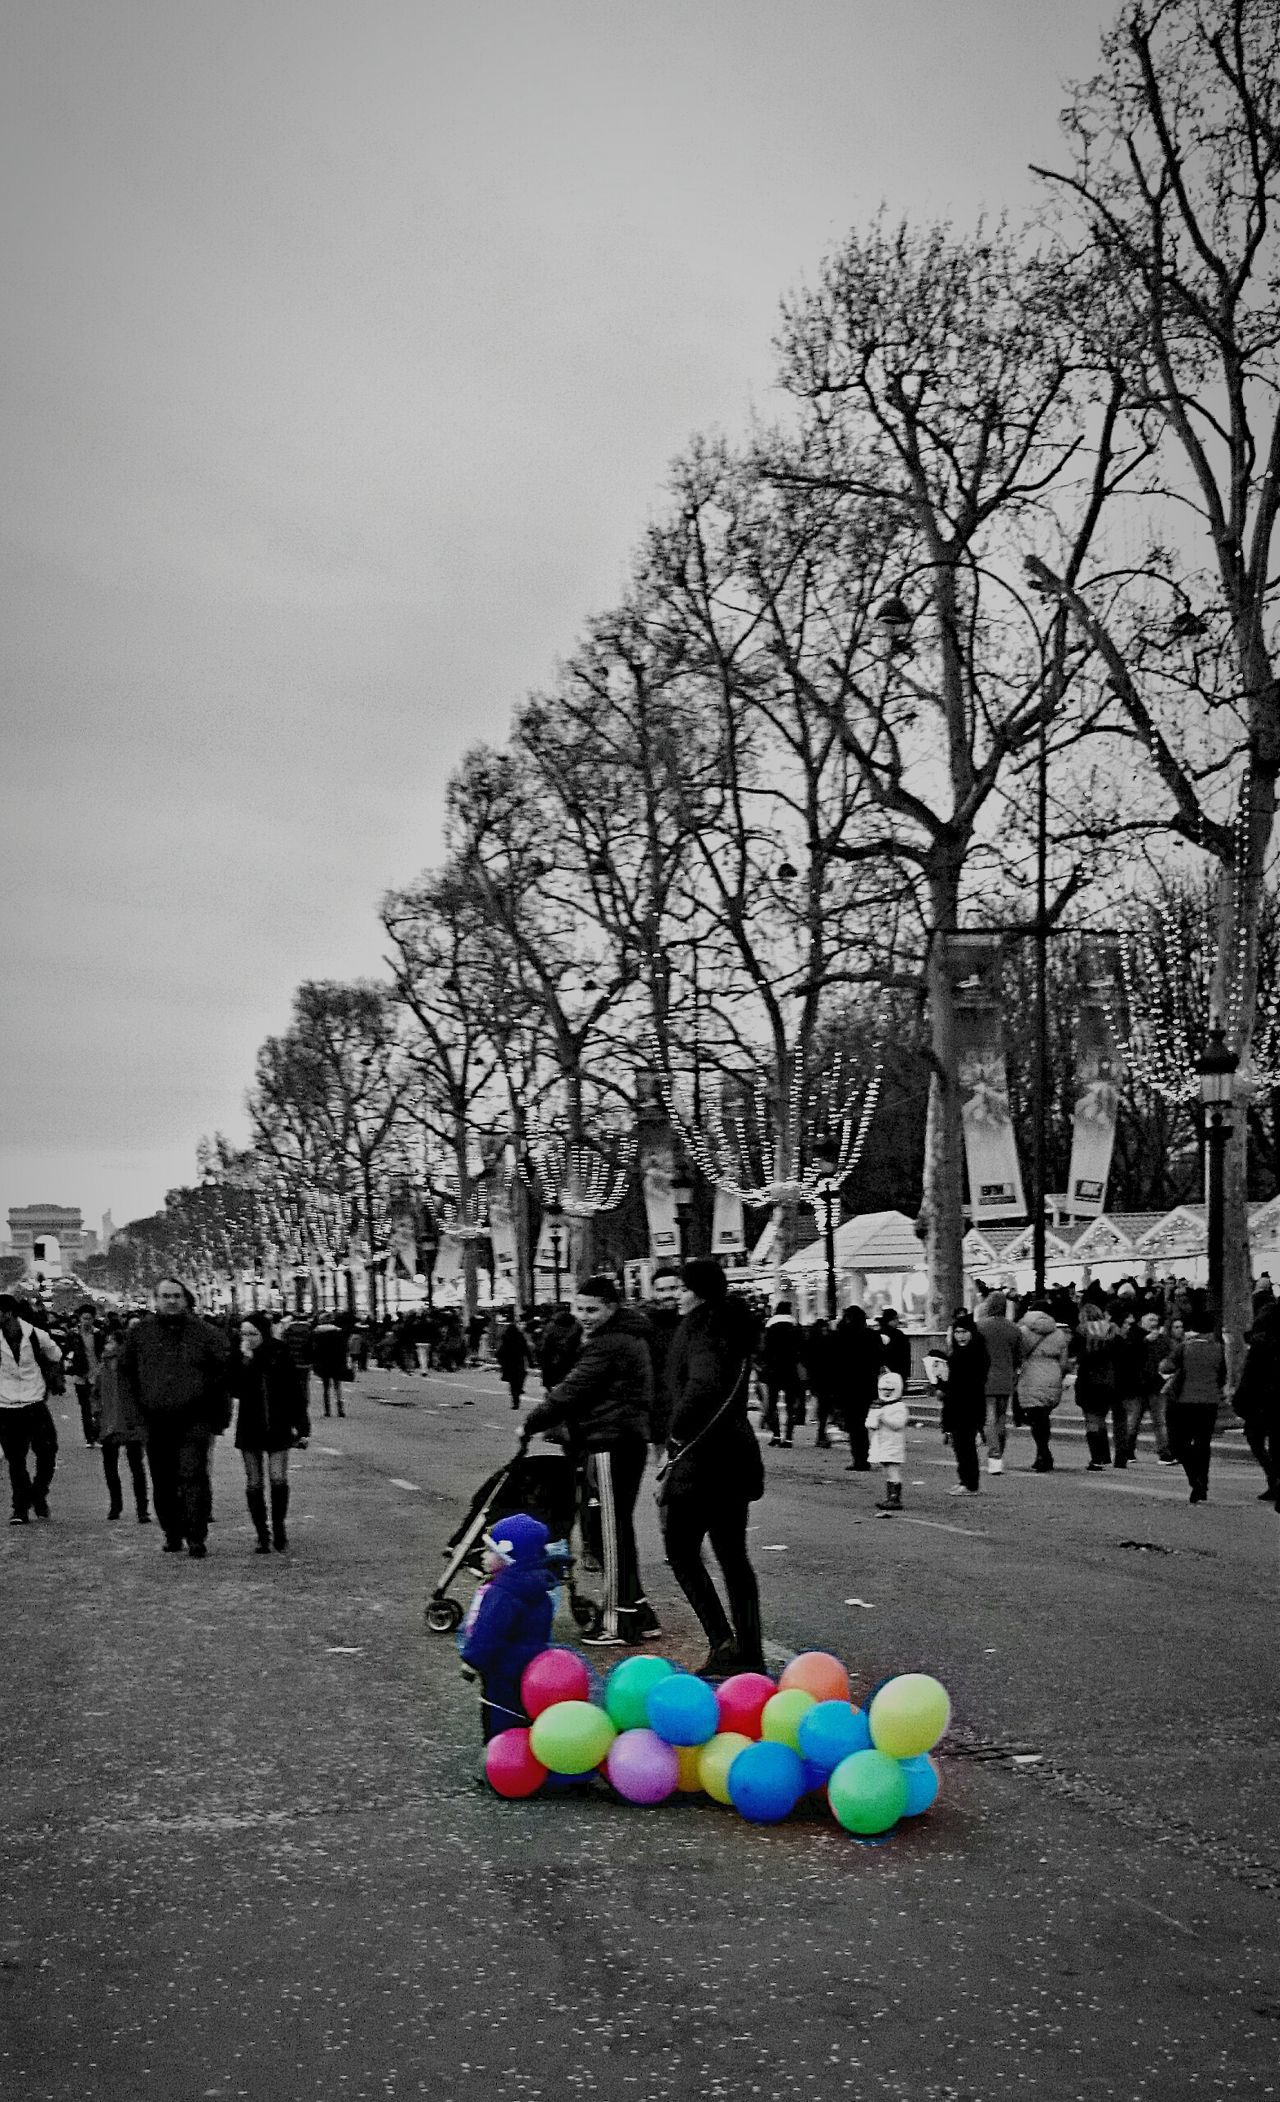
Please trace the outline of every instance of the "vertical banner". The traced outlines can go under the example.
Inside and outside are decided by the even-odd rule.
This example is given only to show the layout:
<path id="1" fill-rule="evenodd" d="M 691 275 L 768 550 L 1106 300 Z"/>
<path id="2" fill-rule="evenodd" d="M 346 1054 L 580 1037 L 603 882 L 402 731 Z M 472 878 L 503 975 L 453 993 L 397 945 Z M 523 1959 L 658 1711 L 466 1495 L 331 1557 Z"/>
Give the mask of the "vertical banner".
<path id="1" fill-rule="evenodd" d="M 493 1259 L 495 1296 L 513 1295 L 515 1291 L 516 1261 L 516 1244 L 511 1187 L 499 1169 L 487 1182 L 486 1190 L 488 1202 L 489 1234 Z"/>
<path id="2" fill-rule="evenodd" d="M 734 1193 L 717 1187 L 714 1193 L 711 1250 L 712 1256 L 731 1256 L 745 1253 L 745 1231 L 742 1200 Z"/>
<path id="3" fill-rule="evenodd" d="M 675 1169 L 674 1135 L 670 1127 L 651 1127 L 640 1137 L 639 1162 L 648 1228 L 650 1253 L 654 1258 L 675 1260 L 679 1254 L 679 1226 L 672 1186 Z"/>
<path id="4" fill-rule="evenodd" d="M 954 934 L 948 938 L 948 954 L 953 977 L 958 1068 L 971 1212 L 974 1224 L 1025 1218 L 1026 1208 L 1014 1130 L 1009 1107 L 1001 1005 L 1001 948 L 999 936 Z"/>
<path id="5" fill-rule="evenodd" d="M 1124 1072 L 1123 1056 L 1116 1040 L 1113 1023 L 1118 960 L 1113 946 L 1086 936 L 1082 955 L 1084 986 L 1080 999 L 1076 1054 L 1077 1095 L 1074 1112 L 1067 1206 L 1071 1218 L 1093 1218 L 1103 1213 L 1114 1145 L 1120 1086 Z"/>

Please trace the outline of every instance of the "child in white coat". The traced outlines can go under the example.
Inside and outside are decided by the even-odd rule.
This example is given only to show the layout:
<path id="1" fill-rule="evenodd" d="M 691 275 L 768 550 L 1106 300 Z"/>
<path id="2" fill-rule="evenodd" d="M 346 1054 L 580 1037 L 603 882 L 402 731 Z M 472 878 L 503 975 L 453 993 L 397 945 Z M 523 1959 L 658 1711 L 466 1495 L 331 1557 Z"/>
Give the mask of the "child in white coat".
<path id="1" fill-rule="evenodd" d="M 869 1459 L 884 1470 L 885 1494 L 878 1500 L 877 1509 L 882 1515 L 891 1515 L 902 1510 L 902 1473 L 906 1457 L 906 1431 L 909 1419 L 909 1409 L 904 1397 L 904 1383 L 900 1375 L 888 1370 L 880 1372 L 877 1388 L 877 1405 L 868 1411 L 866 1420 L 870 1438 Z"/>

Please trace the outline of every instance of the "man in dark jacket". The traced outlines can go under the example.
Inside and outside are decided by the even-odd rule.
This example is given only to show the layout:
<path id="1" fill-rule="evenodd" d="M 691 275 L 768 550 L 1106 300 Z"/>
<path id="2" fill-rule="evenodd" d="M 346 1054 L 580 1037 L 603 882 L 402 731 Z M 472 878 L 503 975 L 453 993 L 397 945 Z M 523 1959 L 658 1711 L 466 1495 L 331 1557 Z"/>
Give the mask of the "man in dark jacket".
<path id="1" fill-rule="evenodd" d="M 681 1320 L 680 1305 L 680 1279 L 677 1271 L 664 1269 L 655 1272 L 651 1288 L 652 1296 L 645 1306 L 650 1334 L 650 1347 L 653 1364 L 654 1390 L 651 1441 L 655 1446 L 666 1446 L 671 1404 L 666 1377 L 667 1358 L 672 1340 Z"/>
<path id="2" fill-rule="evenodd" d="M 120 1361 L 120 1375 L 145 1419 L 156 1514 L 164 1529 L 164 1551 L 180 1552 L 185 1542 L 192 1558 L 204 1558 L 211 1507 L 209 1460 L 211 1441 L 230 1422 L 227 1346 L 223 1337 L 188 1308 L 185 1289 L 178 1279 L 164 1279 L 155 1287 L 156 1312 L 130 1328 Z"/>
<path id="3" fill-rule="evenodd" d="M 653 1379 L 647 1320 L 639 1310 L 622 1306 L 615 1280 L 603 1273 L 582 1281 L 575 1295 L 574 1311 L 585 1340 L 575 1363 L 525 1420 L 522 1443 L 543 1429 L 562 1428 L 574 1453 L 584 1455 L 599 1503 L 604 1577 L 604 1601 L 601 1631 L 586 1641 L 608 1648 L 638 1642 L 661 1632 L 642 1587 L 634 1534 L 634 1509 L 646 1461 L 652 1419 Z"/>
<path id="4" fill-rule="evenodd" d="M 878 1333 L 869 1328 L 865 1311 L 860 1305 L 845 1306 L 830 1342 L 834 1371 L 834 1382 L 850 1445 L 849 1472 L 870 1470 L 867 1412 L 875 1404 L 879 1374 L 884 1364 Z"/>
<path id="5" fill-rule="evenodd" d="M 805 1383 L 801 1360 L 801 1333 L 789 1301 L 780 1298 L 765 1326 L 760 1351 L 760 1371 L 766 1398 L 764 1425 L 770 1432 L 770 1446 L 792 1446 L 795 1427 L 803 1418 Z M 780 1422 L 779 1401 L 786 1411 Z"/>

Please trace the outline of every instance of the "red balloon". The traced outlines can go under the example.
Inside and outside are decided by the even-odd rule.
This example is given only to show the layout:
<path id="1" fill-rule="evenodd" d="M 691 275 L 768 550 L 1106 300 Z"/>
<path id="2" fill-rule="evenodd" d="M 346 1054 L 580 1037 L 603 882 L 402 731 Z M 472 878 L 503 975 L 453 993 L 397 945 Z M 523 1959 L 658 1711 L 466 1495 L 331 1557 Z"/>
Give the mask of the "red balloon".
<path id="1" fill-rule="evenodd" d="M 507 1799 L 520 1799 L 530 1797 L 540 1789 L 547 1777 L 547 1769 L 534 1756 L 530 1748 L 530 1731 L 526 1728 L 513 1728 L 499 1734 L 488 1742 L 485 1757 L 486 1778 L 497 1793 Z"/>
<path id="2" fill-rule="evenodd" d="M 716 1689 L 721 1732 L 734 1732 L 754 1740 L 760 1739 L 762 1713 L 765 1705 L 779 1689 L 765 1674 L 750 1672 L 739 1674 L 726 1680 Z"/>
<path id="3" fill-rule="evenodd" d="M 588 1701 L 591 1697 L 591 1677 L 586 1663 L 574 1650 L 550 1648 L 536 1655 L 525 1668 L 521 1682 L 521 1697 L 524 1708 L 532 1723 L 546 1709 L 562 1701 Z"/>

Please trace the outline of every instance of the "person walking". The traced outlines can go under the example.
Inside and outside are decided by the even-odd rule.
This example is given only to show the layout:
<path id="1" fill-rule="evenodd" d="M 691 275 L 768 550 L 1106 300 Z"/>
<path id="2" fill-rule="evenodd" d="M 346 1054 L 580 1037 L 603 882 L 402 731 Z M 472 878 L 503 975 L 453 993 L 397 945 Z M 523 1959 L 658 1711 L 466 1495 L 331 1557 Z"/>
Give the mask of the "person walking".
<path id="1" fill-rule="evenodd" d="M 227 1385 L 228 1350 L 224 1336 L 188 1308 L 185 1287 L 176 1278 L 164 1278 L 155 1288 L 155 1311 L 129 1330 L 120 1360 L 120 1374 L 144 1419 L 156 1514 L 164 1532 L 164 1552 L 177 1553 L 186 1545 L 192 1559 L 205 1558 L 212 1501 L 209 1474 L 212 1439 L 227 1427 L 230 1413 Z"/>
<path id="2" fill-rule="evenodd" d="M 0 1293 L 0 1446 L 9 1469 L 12 1511 L 10 1525 L 27 1525 L 30 1513 L 45 1521 L 49 1518 L 48 1494 L 56 1468 L 58 1437 L 48 1402 L 48 1393 L 65 1391 L 61 1351 L 49 1336 L 38 1331 L 14 1296 Z M 27 1454 L 34 1462 L 34 1476 L 27 1475 Z"/>
<path id="3" fill-rule="evenodd" d="M 1183 1340 L 1174 1344 L 1167 1363 L 1169 1376 L 1167 1412 L 1171 1449 L 1183 1468 L 1190 1488 L 1189 1503 L 1196 1506 L 1207 1501 L 1212 1437 L 1225 1384 L 1226 1362 L 1221 1336 L 1214 1329 L 1211 1317 L 1204 1305 L 1196 1301 L 1188 1309 Z"/>
<path id="4" fill-rule="evenodd" d="M 911 1378 L 911 1348 L 909 1339 L 901 1327 L 899 1313 L 890 1305 L 882 1310 L 877 1323 L 883 1367 L 896 1374 L 902 1380 L 904 1393 Z"/>
<path id="5" fill-rule="evenodd" d="M 562 1302 L 556 1305 L 542 1332 L 538 1352 L 538 1364 L 544 1388 L 549 1390 L 565 1378 L 583 1347 L 583 1330 L 570 1304 Z"/>
<path id="6" fill-rule="evenodd" d="M 92 1303 L 86 1302 L 78 1308 L 65 1355 L 66 1369 L 75 1388 L 85 1443 L 90 1449 L 98 1444 L 100 1435 L 97 1417 L 97 1386 L 104 1331 Z"/>
<path id="7" fill-rule="evenodd" d="M 525 1419 L 521 1437 L 522 1450 L 536 1432 L 564 1428 L 572 1453 L 585 1461 L 599 1506 L 605 1596 L 600 1631 L 583 1639 L 599 1647 L 633 1644 L 661 1632 L 643 1589 L 634 1534 L 634 1509 L 647 1457 L 652 1413 L 652 1367 L 645 1318 L 637 1308 L 622 1306 L 614 1279 L 604 1273 L 586 1278 L 577 1288 L 573 1310 L 585 1340 L 576 1362 Z"/>
<path id="8" fill-rule="evenodd" d="M 1018 1325 L 1009 1318 L 1007 1298 L 1003 1292 L 993 1290 L 983 1302 L 975 1324 L 976 1332 L 986 1346 L 989 1361 L 986 1379 L 986 1407 L 985 1430 L 988 1475 L 997 1475 L 1003 1472 L 1009 1410 L 1016 1383 L 1022 1340 Z"/>
<path id="9" fill-rule="evenodd" d="M 830 1342 L 839 1407 L 849 1441 L 851 1457 L 846 1471 L 864 1472 L 870 1469 L 867 1413 L 875 1403 L 879 1374 L 886 1362 L 879 1334 L 869 1328 L 866 1313 L 860 1305 L 849 1305 L 843 1310 Z"/>
<path id="10" fill-rule="evenodd" d="M 1050 1436 L 1052 1414 L 1061 1401 L 1070 1348 L 1070 1330 L 1064 1322 L 1056 1320 L 1045 1297 L 1033 1298 L 1020 1324 L 1021 1352 L 1016 1393 L 1019 1409 L 1031 1433 L 1035 1450 L 1032 1471 L 1045 1473 L 1054 1470 Z"/>
<path id="11" fill-rule="evenodd" d="M 499 1336 L 495 1357 L 500 1376 L 508 1388 L 513 1410 L 519 1410 L 527 1376 L 532 1360 L 532 1352 L 527 1338 L 512 1311 Z"/>
<path id="12" fill-rule="evenodd" d="M 942 1375 L 942 1431 L 950 1439 L 959 1477 L 950 1494 L 977 1494 L 981 1484 L 976 1444 L 986 1421 L 986 1388 L 989 1362 L 986 1344 L 976 1330 L 975 1320 L 966 1308 L 956 1310 L 949 1325 L 945 1349 L 932 1363 Z"/>
<path id="13" fill-rule="evenodd" d="M 1071 1357 L 1076 1366 L 1076 1400 L 1084 1416 L 1089 1457 L 1087 1471 L 1097 1471 L 1112 1462 L 1107 1421 L 1114 1419 L 1117 1442 L 1128 1438 L 1119 1386 L 1122 1345 L 1119 1331 L 1103 1308 L 1087 1298 L 1081 1305 L 1078 1323 L 1071 1345 Z"/>
<path id="14" fill-rule="evenodd" d="M 347 1336 L 335 1315 L 331 1313 L 321 1313 L 310 1338 L 310 1368 L 320 1382 L 324 1416 L 331 1417 L 331 1397 L 337 1417 L 344 1417 L 343 1384 L 349 1370 Z M 308 1397 L 304 1391 L 302 1398 L 304 1413 L 307 1407 Z"/>
<path id="15" fill-rule="evenodd" d="M 1138 1316 L 1138 1334 L 1131 1338 L 1134 1352 L 1126 1380 L 1126 1456 L 1130 1462 L 1136 1458 L 1138 1437 L 1145 1413 L 1150 1412 L 1157 1460 L 1162 1465 L 1175 1465 L 1169 1446 L 1164 1385 L 1159 1366 L 1169 1350 L 1169 1340 L 1162 1329 L 1159 1313 L 1149 1309 Z"/>
<path id="16" fill-rule="evenodd" d="M 715 1676 L 764 1668 L 759 1588 L 746 1548 L 749 1507 L 764 1494 L 764 1465 L 747 1411 L 754 1329 L 748 1310 L 729 1294 L 726 1272 L 712 1259 L 696 1258 L 683 1265 L 682 1319 L 668 1353 L 667 1374 L 672 1403 L 667 1461 L 659 1486 L 659 1510 L 668 1564 L 706 1634 L 710 1649 L 698 1675 Z M 703 1560 L 703 1542 L 709 1542 L 725 1583 L 728 1611 Z"/>
<path id="17" fill-rule="evenodd" d="M 764 1425 L 770 1431 L 770 1446 L 793 1446 L 796 1425 L 803 1420 L 805 1383 L 801 1359 L 801 1333 L 790 1301 L 784 1298 L 776 1301 L 772 1314 L 765 1326 L 760 1348 L 760 1370 L 766 1398 Z"/>
<path id="18" fill-rule="evenodd" d="M 147 1472 L 145 1463 L 146 1425 L 132 1393 L 120 1376 L 120 1361 L 126 1339 L 123 1323 L 114 1316 L 107 1321 L 102 1338 L 95 1399 L 104 1473 L 109 1498 L 108 1521 L 118 1521 L 124 1513 L 119 1458 L 124 1451 L 133 1489 L 138 1524 L 150 1523 Z"/>
<path id="19" fill-rule="evenodd" d="M 305 1392 L 292 1354 L 273 1337 L 268 1316 L 255 1312 L 242 1318 L 238 1331 L 238 1352 L 230 1366 L 229 1387 L 238 1404 L 234 1440 L 244 1465 L 247 1505 L 257 1534 L 257 1553 L 284 1552 L 288 1547 L 286 1523 L 289 1502 L 288 1459 L 290 1450 L 308 1440 L 311 1429 Z M 265 1472 L 269 1481 L 271 1529 L 268 1533 Z"/>
<path id="20" fill-rule="evenodd" d="M 1271 1500 L 1280 1510 L 1280 1304 L 1270 1298 L 1264 1301 L 1245 1337 L 1247 1352 L 1231 1405 L 1243 1423 L 1247 1445 L 1264 1473 L 1266 1486 L 1259 1500 Z"/>

